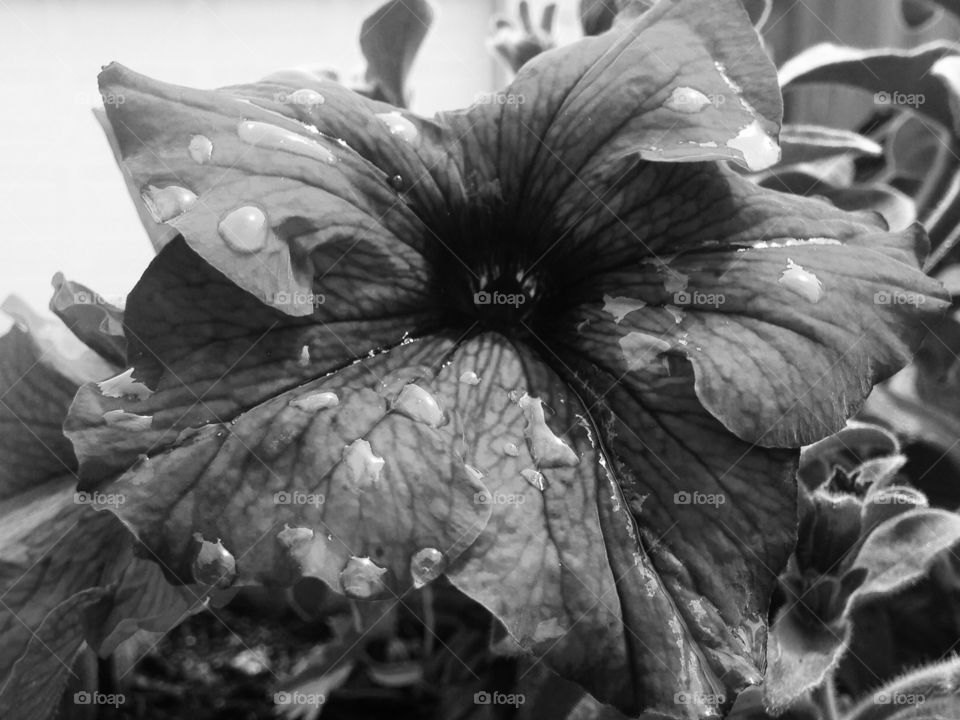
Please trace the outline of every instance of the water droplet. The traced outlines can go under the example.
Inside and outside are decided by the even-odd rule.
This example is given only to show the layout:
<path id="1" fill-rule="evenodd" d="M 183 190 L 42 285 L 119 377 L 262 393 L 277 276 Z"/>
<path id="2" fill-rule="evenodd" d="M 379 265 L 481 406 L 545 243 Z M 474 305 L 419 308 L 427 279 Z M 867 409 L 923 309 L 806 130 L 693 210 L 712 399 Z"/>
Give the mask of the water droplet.
<path id="1" fill-rule="evenodd" d="M 473 466 L 468 464 L 464 464 L 464 468 L 471 480 L 478 482 L 484 477 L 483 473 Z"/>
<path id="2" fill-rule="evenodd" d="M 527 424 L 525 432 L 530 442 L 531 450 L 535 461 L 540 468 L 572 467 L 579 463 L 579 457 L 562 439 L 555 435 L 546 423 L 541 400 L 525 394 L 518 402 L 526 418 Z"/>
<path id="3" fill-rule="evenodd" d="M 269 228 L 266 215 L 259 207 L 248 205 L 231 210 L 219 223 L 218 230 L 221 236 L 229 247 L 239 253 L 249 254 L 257 252 L 266 246 Z"/>
<path id="4" fill-rule="evenodd" d="M 443 424 L 444 415 L 435 397 L 430 393 L 418 385 L 412 383 L 403 386 L 398 396 L 391 406 L 394 411 L 415 421 L 423 423 L 433 427 L 438 427 Z"/>
<path id="5" fill-rule="evenodd" d="M 197 202 L 197 195 L 188 189 L 175 185 L 159 188 L 153 185 L 148 185 L 146 189 L 141 193 L 141 197 L 148 211 L 155 222 L 160 223 L 167 222 L 189 210 Z"/>
<path id="6" fill-rule="evenodd" d="M 200 583 L 225 588 L 233 584 L 237 575 L 235 558 L 223 545 L 219 539 L 214 543 L 203 539 L 199 533 L 194 533 L 194 539 L 201 544 L 199 550 L 193 562 L 192 571 L 194 579 Z"/>
<path id="7" fill-rule="evenodd" d="M 294 132 L 269 123 L 254 121 L 243 121 L 238 126 L 238 135 L 242 141 L 255 146 L 265 147 L 289 152 L 331 164 L 336 163 L 336 157 L 315 139 L 302 136 Z"/>
<path id="8" fill-rule="evenodd" d="M 817 303 L 823 297 L 823 286 L 815 274 L 805 269 L 788 258 L 787 267 L 780 275 L 778 282 L 788 289 L 813 303 Z"/>
<path id="9" fill-rule="evenodd" d="M 528 468 L 521 471 L 521 476 L 532 486 L 542 492 L 546 489 L 546 481 L 544 475 L 536 470 Z"/>
<path id="10" fill-rule="evenodd" d="M 445 568 L 445 560 L 443 554 L 435 548 L 427 547 L 418 551 L 412 556 L 410 564 L 410 571 L 415 588 L 420 588 L 439 577 Z"/>
<path id="11" fill-rule="evenodd" d="M 771 249 L 810 245 L 841 245 L 840 241 L 832 238 L 816 237 L 808 238 L 775 238 L 755 243 L 752 246 L 753 249 Z"/>
<path id="12" fill-rule="evenodd" d="M 712 104 L 711 100 L 703 93 L 693 88 L 681 86 L 674 89 L 670 96 L 664 103 L 664 107 L 677 112 L 688 114 L 692 114 L 700 112 L 706 106 Z"/>
<path id="13" fill-rule="evenodd" d="M 605 294 L 603 298 L 604 302 L 603 310 L 613 316 L 617 325 L 631 312 L 641 309 L 646 306 L 645 302 L 640 300 L 627 297 L 615 297 Z"/>
<path id="14" fill-rule="evenodd" d="M 308 345 L 303 345 L 301 349 L 300 354 L 298 358 L 298 365 L 303 368 L 309 367 L 311 359 L 310 354 L 310 350 Z"/>
<path id="15" fill-rule="evenodd" d="M 309 413 L 338 406 L 339 404 L 339 399 L 336 393 L 327 391 L 318 391 L 291 400 L 289 404 L 290 406 Z"/>
<path id="16" fill-rule="evenodd" d="M 471 371 L 467 371 L 462 373 L 459 379 L 461 383 L 470 385 L 474 386 L 478 385 L 482 381 L 479 377 L 475 372 Z"/>
<path id="17" fill-rule="evenodd" d="M 311 89 L 299 89 L 291 94 L 288 98 L 289 103 L 298 105 L 313 106 L 325 103 L 325 97 L 321 94 Z"/>
<path id="18" fill-rule="evenodd" d="M 727 141 L 726 146 L 740 153 L 747 168 L 754 172 L 766 169 L 779 161 L 781 152 L 779 146 L 764 130 L 758 120 L 754 119 L 751 123 L 743 128 L 736 137 Z"/>
<path id="19" fill-rule="evenodd" d="M 357 599 L 370 599 L 384 595 L 389 592 L 386 582 L 387 569 L 379 566 L 368 557 L 361 557 L 351 556 L 339 577 L 341 590 L 346 596 Z"/>
<path id="20" fill-rule="evenodd" d="M 503 450 L 506 455 L 513 457 L 517 457 L 519 454 L 519 449 L 516 443 L 510 442 L 505 442 L 503 446 Z"/>
<path id="21" fill-rule="evenodd" d="M 665 310 L 671 314 L 676 324 L 680 324 L 683 320 L 685 316 L 684 310 L 674 305 L 668 304 L 664 306 Z"/>
<path id="22" fill-rule="evenodd" d="M 213 143 L 209 138 L 203 135 L 193 135 L 190 140 L 188 146 L 188 152 L 192 160 L 199 164 L 205 164 L 211 160 L 213 149 Z"/>
<path id="23" fill-rule="evenodd" d="M 383 458 L 375 455 L 369 442 L 363 439 L 357 439 L 345 448 L 343 455 L 343 461 L 353 483 L 357 488 L 362 489 L 375 485 L 379 482 L 381 472 L 385 462 Z"/>
<path id="24" fill-rule="evenodd" d="M 144 384 L 131 378 L 135 369 L 131 367 L 121 374 L 107 380 L 100 382 L 98 386 L 102 395 L 106 397 L 117 398 L 129 398 L 142 401 L 154 393 Z"/>
<path id="25" fill-rule="evenodd" d="M 404 179 L 401 175 L 397 174 L 390 177 L 390 184 L 395 190 L 399 192 L 404 189 Z"/>
<path id="26" fill-rule="evenodd" d="M 152 416 L 141 415 L 127 412 L 121 409 L 104 412 L 103 418 L 107 425 L 124 430 L 135 431 L 149 430 L 152 425 Z"/>
<path id="27" fill-rule="evenodd" d="M 408 142 L 412 142 L 418 137 L 418 131 L 415 125 L 407 118 L 397 111 L 386 113 L 380 113 L 376 114 L 377 118 L 386 125 L 391 135 L 397 136 Z"/>
<path id="28" fill-rule="evenodd" d="M 533 642 L 537 643 L 556 639 L 564 635 L 567 631 L 559 622 L 558 618 L 551 618 L 548 620 L 539 622 L 534 630 L 532 638 Z"/>
<path id="29" fill-rule="evenodd" d="M 629 370 L 641 369 L 652 363 L 658 355 L 670 349 L 670 343 L 646 333 L 638 332 L 630 332 L 619 340 L 620 347 Z"/>
<path id="30" fill-rule="evenodd" d="M 277 534 L 278 541 L 288 549 L 299 547 L 306 543 L 310 542 L 314 537 L 314 533 L 311 529 L 303 527 L 292 527 L 285 525 L 284 529 Z"/>

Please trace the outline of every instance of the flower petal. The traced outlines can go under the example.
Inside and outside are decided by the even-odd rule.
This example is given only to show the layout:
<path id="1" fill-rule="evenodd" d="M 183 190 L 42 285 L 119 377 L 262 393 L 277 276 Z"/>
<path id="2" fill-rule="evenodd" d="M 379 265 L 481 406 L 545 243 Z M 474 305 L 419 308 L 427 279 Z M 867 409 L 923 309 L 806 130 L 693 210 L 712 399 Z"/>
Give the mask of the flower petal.
<path id="1" fill-rule="evenodd" d="M 632 332 L 654 337 L 660 349 L 648 361 L 663 353 L 686 357 L 695 367 L 698 396 L 708 410 L 741 438 L 767 446 L 794 447 L 808 444 L 838 430 L 862 404 L 871 387 L 906 364 L 926 333 L 926 324 L 943 313 L 946 294 L 940 285 L 917 270 L 927 245 L 923 230 L 917 226 L 891 234 L 874 215 L 845 213 L 824 202 L 766 190 L 716 165 L 679 166 L 664 174 L 657 165 L 640 164 L 630 171 L 604 208 L 589 214 L 572 227 L 548 261 L 578 271 L 566 281 L 594 300 L 594 309 L 570 318 L 570 324 L 586 321 L 623 342 Z M 642 309 L 627 314 L 619 324 L 605 308 L 604 297 L 626 298 Z"/>
<path id="2" fill-rule="evenodd" d="M 424 213 L 442 209 L 444 195 L 437 192 L 437 185 L 456 187 L 456 153 L 450 131 L 385 104 L 368 100 L 331 81 L 309 74 L 293 77 L 288 73 L 256 84 L 211 91 L 194 90 L 154 81 L 113 63 L 99 75 L 102 93 L 125 99 L 106 108 L 125 170 L 155 219 L 175 227 L 198 254 L 249 293 L 291 315 L 309 315 L 314 308 L 308 298 L 319 291 L 313 253 L 335 243 L 361 242 L 380 249 L 396 273 L 422 275 L 426 240 L 431 237 L 411 203 Z"/>

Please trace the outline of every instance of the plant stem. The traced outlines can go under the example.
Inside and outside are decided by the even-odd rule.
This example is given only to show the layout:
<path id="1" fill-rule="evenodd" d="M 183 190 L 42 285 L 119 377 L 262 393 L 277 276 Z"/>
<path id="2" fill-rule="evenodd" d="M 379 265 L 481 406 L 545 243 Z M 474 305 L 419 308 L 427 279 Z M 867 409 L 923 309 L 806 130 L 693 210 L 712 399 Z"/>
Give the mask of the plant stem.
<path id="1" fill-rule="evenodd" d="M 820 709 L 822 720 L 839 720 L 839 714 L 837 708 L 835 691 L 832 673 L 829 672 L 823 683 L 813 691 L 813 697 L 814 701 Z"/>

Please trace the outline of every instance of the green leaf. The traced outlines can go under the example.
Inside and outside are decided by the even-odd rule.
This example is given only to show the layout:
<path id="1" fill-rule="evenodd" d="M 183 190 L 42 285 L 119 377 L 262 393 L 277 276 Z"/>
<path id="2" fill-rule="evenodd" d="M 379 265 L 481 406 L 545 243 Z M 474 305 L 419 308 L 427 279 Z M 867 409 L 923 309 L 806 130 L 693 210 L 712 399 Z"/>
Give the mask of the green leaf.
<path id="1" fill-rule="evenodd" d="M 780 143 L 782 150 L 781 164 L 786 165 L 819 160 L 848 153 L 854 156 L 879 156 L 883 152 L 880 145 L 861 134 L 849 131 L 813 125 L 785 124 L 780 132 Z"/>
<path id="2" fill-rule="evenodd" d="M 123 311 L 105 300 L 98 294 L 83 285 L 66 280 L 60 272 L 53 277 L 54 294 L 50 302 L 50 308 L 83 343 L 103 358 L 117 366 L 123 366 L 126 361 L 126 343 L 123 333 Z"/>
<path id="3" fill-rule="evenodd" d="M 845 715 L 846 720 L 938 720 L 955 716 L 960 706 L 960 659 L 951 658 L 915 669 L 872 693 L 865 698 Z"/>
<path id="4" fill-rule="evenodd" d="M 878 108 L 906 109 L 934 120 L 956 134 L 960 133 L 960 60 L 952 43 L 937 41 L 908 50 L 884 49 L 865 50 L 827 43 L 813 46 L 787 61 L 780 69 L 780 82 L 784 89 L 812 83 L 849 85 L 874 94 L 874 102 Z"/>
<path id="5" fill-rule="evenodd" d="M 427 0 L 389 0 L 363 21 L 360 36 L 360 46 L 367 63 L 365 78 L 371 99 L 388 102 L 399 107 L 407 107 L 409 98 L 406 89 L 406 81 L 416 55 L 433 21 L 433 9 Z"/>

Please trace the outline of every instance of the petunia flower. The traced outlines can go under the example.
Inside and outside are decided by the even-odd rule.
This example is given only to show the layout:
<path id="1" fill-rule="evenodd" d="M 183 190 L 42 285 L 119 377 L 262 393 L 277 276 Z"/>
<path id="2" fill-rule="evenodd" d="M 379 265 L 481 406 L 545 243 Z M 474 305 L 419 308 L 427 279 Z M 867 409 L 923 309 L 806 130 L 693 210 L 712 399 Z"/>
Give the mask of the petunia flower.
<path id="1" fill-rule="evenodd" d="M 115 381 L 81 387 L 65 426 L 81 464 L 84 487 L 124 494 L 125 503 L 110 507 L 174 579 L 223 587 L 252 584 L 287 585 L 309 575 L 358 600 L 396 598 L 442 577 L 494 613 L 514 646 L 628 713 L 648 712 L 671 718 L 720 717 L 740 689 L 763 680 L 769 596 L 796 540 L 796 449 L 840 429 L 875 383 L 905 365 L 921 340 L 925 320 L 945 308 L 943 289 L 917 270 L 927 244 L 920 226 L 891 233 L 877 214 L 848 214 L 825 202 L 760 188 L 727 166 L 732 160 L 755 172 L 777 161 L 781 104 L 775 73 L 739 1 L 665 0 L 638 17 L 619 19 L 610 31 L 536 56 L 504 91 L 464 110 L 424 119 L 308 74 L 209 91 L 167 85 L 113 64 L 100 74 L 101 91 L 126 98 L 107 109 L 124 168 L 154 221 L 176 230 L 130 295 L 123 321 L 131 370 Z"/>

